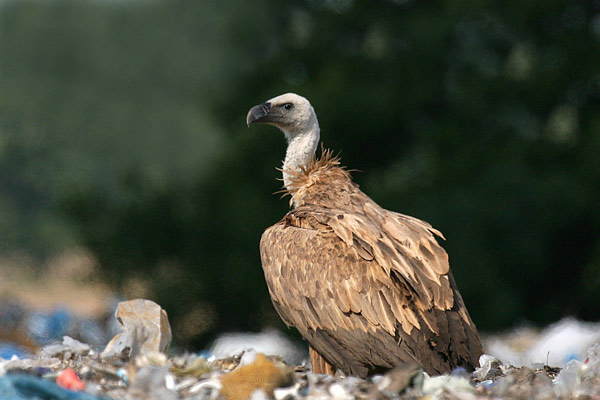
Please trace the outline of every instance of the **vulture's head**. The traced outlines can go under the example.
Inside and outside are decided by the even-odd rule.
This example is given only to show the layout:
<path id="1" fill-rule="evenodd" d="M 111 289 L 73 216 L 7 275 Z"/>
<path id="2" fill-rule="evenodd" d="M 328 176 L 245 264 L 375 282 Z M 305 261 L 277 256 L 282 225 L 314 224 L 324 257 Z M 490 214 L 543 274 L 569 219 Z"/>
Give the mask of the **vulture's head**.
<path id="1" fill-rule="evenodd" d="M 297 136 L 314 132 L 318 135 L 318 124 L 315 112 L 309 101 L 303 97 L 293 93 L 288 93 L 273 98 L 264 103 L 255 106 L 250 109 L 247 115 L 246 121 L 248 126 L 254 123 L 264 123 L 272 125 L 280 129 L 285 135 L 289 142 Z"/>

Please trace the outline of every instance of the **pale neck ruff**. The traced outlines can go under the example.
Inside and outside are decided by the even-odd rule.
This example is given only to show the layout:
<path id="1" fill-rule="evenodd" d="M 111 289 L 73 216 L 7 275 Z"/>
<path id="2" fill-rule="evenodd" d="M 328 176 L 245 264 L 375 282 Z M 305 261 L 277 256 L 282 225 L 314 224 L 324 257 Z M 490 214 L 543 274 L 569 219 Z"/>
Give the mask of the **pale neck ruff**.
<path id="1" fill-rule="evenodd" d="M 318 125 L 315 120 L 315 124 L 308 130 L 293 137 L 287 133 L 285 133 L 288 140 L 288 145 L 285 159 L 283 165 L 283 175 L 284 185 L 289 191 L 291 182 L 291 178 L 285 170 L 298 171 L 303 167 L 306 167 L 310 161 L 314 158 L 320 137 L 320 131 Z"/>

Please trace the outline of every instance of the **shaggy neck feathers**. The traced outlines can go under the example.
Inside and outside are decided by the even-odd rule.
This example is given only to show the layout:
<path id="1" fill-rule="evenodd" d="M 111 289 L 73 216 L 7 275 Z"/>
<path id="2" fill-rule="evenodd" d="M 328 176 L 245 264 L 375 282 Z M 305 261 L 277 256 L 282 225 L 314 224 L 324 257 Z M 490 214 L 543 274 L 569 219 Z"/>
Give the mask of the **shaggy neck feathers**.
<path id="1" fill-rule="evenodd" d="M 319 160 L 313 154 L 311 159 L 304 165 L 295 170 L 286 169 L 282 169 L 284 179 L 287 179 L 283 193 L 291 196 L 290 202 L 290 206 L 297 207 L 303 204 L 314 202 L 318 198 L 324 200 L 323 196 L 319 196 L 319 192 L 327 192 L 322 194 L 327 194 L 326 199 L 332 195 L 336 197 L 333 193 L 340 189 L 345 189 L 346 194 L 351 191 L 350 186 L 353 185 L 348 171 L 340 166 L 339 158 L 333 156 L 332 150 L 322 148 L 322 154 Z"/>

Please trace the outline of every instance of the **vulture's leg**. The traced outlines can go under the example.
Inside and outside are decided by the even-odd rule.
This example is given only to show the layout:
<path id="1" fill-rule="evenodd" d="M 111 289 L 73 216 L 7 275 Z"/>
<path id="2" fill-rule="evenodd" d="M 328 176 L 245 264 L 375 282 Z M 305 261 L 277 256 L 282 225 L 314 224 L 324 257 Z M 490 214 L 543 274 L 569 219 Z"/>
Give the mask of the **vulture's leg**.
<path id="1" fill-rule="evenodd" d="M 325 360 L 313 347 L 309 345 L 309 353 L 310 359 L 312 366 L 313 373 L 327 374 L 331 375 L 335 375 L 335 370 L 334 366 Z"/>

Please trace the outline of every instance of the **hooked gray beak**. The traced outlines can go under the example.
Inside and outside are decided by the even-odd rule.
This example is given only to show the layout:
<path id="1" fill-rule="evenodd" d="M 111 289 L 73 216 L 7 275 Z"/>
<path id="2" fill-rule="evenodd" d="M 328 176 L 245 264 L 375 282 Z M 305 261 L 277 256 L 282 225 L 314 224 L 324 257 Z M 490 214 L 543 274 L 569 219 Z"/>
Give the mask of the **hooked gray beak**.
<path id="1" fill-rule="evenodd" d="M 266 117 L 268 116 L 271 109 L 271 103 L 267 102 L 255 106 L 250 109 L 247 115 L 246 121 L 248 126 L 255 122 L 267 122 Z"/>

